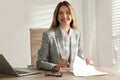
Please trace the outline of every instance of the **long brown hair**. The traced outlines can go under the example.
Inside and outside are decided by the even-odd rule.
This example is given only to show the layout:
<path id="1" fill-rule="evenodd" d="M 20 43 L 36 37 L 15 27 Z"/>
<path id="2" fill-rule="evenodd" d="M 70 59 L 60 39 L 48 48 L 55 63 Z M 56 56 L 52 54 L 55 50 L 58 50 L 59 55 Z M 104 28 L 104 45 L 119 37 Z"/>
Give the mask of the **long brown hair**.
<path id="1" fill-rule="evenodd" d="M 60 7 L 64 5 L 68 7 L 70 10 L 72 16 L 72 20 L 70 24 L 70 27 L 76 29 L 77 29 L 77 26 L 76 19 L 74 11 L 69 2 L 65 1 L 62 1 L 64 2 L 60 2 L 56 7 L 53 15 L 53 20 L 51 25 L 50 28 L 51 29 L 58 27 L 60 24 L 58 20 L 58 14 Z"/>

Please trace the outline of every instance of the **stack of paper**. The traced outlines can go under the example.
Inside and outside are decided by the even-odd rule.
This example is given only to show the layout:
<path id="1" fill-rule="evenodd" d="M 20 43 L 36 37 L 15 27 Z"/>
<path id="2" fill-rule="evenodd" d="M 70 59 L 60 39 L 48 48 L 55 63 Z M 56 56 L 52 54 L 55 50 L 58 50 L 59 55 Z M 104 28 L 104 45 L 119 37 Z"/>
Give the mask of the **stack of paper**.
<path id="1" fill-rule="evenodd" d="M 82 59 L 76 55 L 73 67 L 73 74 L 76 76 L 90 76 L 99 75 L 103 75 L 108 74 L 108 73 L 96 70 L 94 66 L 90 65 L 87 65 L 85 60 Z"/>

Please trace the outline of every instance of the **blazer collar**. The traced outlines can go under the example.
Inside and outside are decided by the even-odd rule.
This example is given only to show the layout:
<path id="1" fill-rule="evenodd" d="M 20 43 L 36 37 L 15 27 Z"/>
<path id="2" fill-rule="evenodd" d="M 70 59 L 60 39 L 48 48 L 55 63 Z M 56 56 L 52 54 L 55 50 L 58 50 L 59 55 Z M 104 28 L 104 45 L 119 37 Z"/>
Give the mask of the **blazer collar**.
<path id="1" fill-rule="evenodd" d="M 56 32 L 54 32 L 58 35 L 55 35 L 62 38 L 65 37 L 67 35 L 62 29 L 62 27 L 61 29 L 59 25 L 56 29 Z M 70 27 L 69 37 L 72 37 L 74 33 L 73 29 L 71 28 Z"/>
<path id="2" fill-rule="evenodd" d="M 60 27 L 59 27 L 61 31 L 63 37 L 69 36 L 70 38 L 72 36 L 73 32 L 72 28 L 70 28 L 69 34 L 65 33 L 65 31 Z"/>

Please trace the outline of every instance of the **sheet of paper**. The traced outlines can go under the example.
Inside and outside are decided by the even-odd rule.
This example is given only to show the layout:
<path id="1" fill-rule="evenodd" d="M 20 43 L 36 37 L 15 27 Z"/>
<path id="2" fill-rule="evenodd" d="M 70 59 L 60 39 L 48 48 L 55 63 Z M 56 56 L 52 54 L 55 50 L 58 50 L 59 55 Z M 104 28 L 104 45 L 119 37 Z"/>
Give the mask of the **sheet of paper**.
<path id="1" fill-rule="evenodd" d="M 85 60 L 81 59 L 80 57 L 76 56 L 75 59 L 73 67 L 73 74 L 76 76 L 90 76 L 99 75 L 103 75 L 108 74 L 108 73 L 100 71 L 95 69 L 95 67 L 91 65 L 87 65 Z"/>

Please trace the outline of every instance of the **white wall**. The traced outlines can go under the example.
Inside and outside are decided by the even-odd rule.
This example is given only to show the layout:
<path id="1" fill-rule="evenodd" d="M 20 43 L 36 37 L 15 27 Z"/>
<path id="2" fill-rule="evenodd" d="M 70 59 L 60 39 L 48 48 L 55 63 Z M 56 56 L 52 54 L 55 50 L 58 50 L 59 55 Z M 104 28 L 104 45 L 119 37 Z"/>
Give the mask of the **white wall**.
<path id="1" fill-rule="evenodd" d="M 84 4 L 83 9 L 84 16 L 83 18 L 83 22 L 84 24 L 83 25 L 85 46 L 85 56 L 88 57 L 92 58 L 95 63 L 96 66 L 113 66 L 112 59 L 112 21 L 111 17 L 112 19 L 111 10 L 111 0 L 84 0 L 83 3 Z"/>
<path id="2" fill-rule="evenodd" d="M 96 39 L 97 43 L 97 48 L 98 60 L 99 66 L 113 66 L 112 59 L 112 18 L 111 11 L 112 13 L 111 8 L 111 1 L 113 0 L 96 0 L 96 32 L 97 36 L 96 37 L 97 41 Z"/>
<path id="3" fill-rule="evenodd" d="M 0 54 L 3 54 L 7 59 L 13 67 L 26 67 L 26 66 L 31 64 L 30 46 L 30 39 L 29 28 L 34 27 L 49 27 L 50 24 L 52 19 L 52 13 L 55 7 L 60 0 L 0 0 Z M 78 12 L 82 10 L 81 4 L 80 6 L 82 0 L 74 0 L 76 1 L 71 0 L 71 4 L 72 4 L 73 8 L 75 8 L 76 16 L 77 14 L 78 25 L 82 26 L 82 18 L 81 13 L 83 12 Z M 47 16 L 48 15 L 50 16 Z"/>
<path id="4" fill-rule="evenodd" d="M 29 42 L 30 44 L 29 39 L 29 30 L 28 26 L 29 22 L 28 24 L 30 17 L 29 19 L 28 8 L 28 0 L 0 0 L 0 53 L 4 54 L 8 61 L 14 66 L 23 66 L 27 64 L 30 64 L 30 51 Z"/>
<path id="5" fill-rule="evenodd" d="M 85 48 L 84 46 L 85 50 L 84 49 L 85 53 L 85 57 L 88 58 L 92 58 L 93 62 L 94 60 L 94 65 L 98 66 L 97 65 L 99 64 L 97 59 L 98 55 L 97 57 L 97 52 L 96 48 L 97 50 L 96 45 L 97 45 L 96 40 L 96 34 L 97 36 L 96 31 L 96 15 L 95 8 L 96 8 L 95 4 L 95 0 L 84 0 L 83 3 L 84 4 L 83 7 L 84 8 L 83 11 L 84 15 L 83 13 L 83 23 L 84 37 L 84 44 Z"/>

